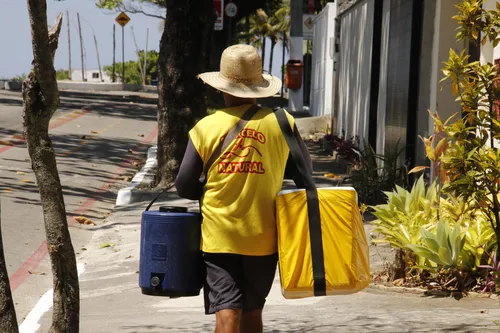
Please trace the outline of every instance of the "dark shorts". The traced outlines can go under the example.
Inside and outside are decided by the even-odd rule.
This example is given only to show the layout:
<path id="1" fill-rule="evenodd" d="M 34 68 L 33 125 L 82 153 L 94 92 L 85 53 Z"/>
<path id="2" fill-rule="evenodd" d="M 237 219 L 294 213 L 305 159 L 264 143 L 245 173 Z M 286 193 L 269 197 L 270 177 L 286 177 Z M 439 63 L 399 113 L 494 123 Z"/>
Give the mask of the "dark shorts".
<path id="1" fill-rule="evenodd" d="M 244 312 L 256 310 L 262 310 L 273 283 L 276 271 L 278 258 L 277 254 L 266 256 L 248 256 L 231 254 L 213 253 L 204 253 L 203 255 L 206 267 L 206 279 L 204 287 L 205 309 L 205 314 L 213 314 L 221 310 L 228 309 L 236 310 L 240 309 Z"/>

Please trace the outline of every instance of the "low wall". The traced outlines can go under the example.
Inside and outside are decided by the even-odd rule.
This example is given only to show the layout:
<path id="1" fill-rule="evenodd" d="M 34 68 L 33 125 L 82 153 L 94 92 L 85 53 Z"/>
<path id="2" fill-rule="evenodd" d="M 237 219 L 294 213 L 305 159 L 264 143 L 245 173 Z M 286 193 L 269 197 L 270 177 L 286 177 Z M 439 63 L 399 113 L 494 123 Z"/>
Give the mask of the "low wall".
<path id="1" fill-rule="evenodd" d="M 325 133 L 327 126 L 330 126 L 330 116 L 318 116 L 316 117 L 295 118 L 295 122 L 300 134 L 307 139 L 309 136 L 318 133 Z M 289 112 L 293 115 L 295 113 Z"/>
<path id="2" fill-rule="evenodd" d="M 58 81 L 58 88 L 61 90 L 89 91 L 140 91 L 157 92 L 157 86 L 146 86 L 135 84 L 111 83 L 102 83 L 84 82 L 62 81 Z"/>

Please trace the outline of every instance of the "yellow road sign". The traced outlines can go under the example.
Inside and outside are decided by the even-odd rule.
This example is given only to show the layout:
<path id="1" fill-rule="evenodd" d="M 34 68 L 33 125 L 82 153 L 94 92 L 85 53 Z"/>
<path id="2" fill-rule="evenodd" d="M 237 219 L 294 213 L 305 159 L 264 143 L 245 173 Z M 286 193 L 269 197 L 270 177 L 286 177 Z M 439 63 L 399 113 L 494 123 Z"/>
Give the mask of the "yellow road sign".
<path id="1" fill-rule="evenodd" d="M 130 21 L 130 17 L 127 16 L 125 12 L 121 12 L 116 18 L 115 21 L 123 27 Z"/>

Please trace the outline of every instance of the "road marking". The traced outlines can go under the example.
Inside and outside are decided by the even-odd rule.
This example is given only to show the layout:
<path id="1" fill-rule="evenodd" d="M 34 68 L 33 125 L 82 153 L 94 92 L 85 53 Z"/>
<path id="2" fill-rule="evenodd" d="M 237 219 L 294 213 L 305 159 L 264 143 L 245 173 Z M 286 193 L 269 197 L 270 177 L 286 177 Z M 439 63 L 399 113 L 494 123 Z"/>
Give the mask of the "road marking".
<path id="1" fill-rule="evenodd" d="M 34 271 L 45 257 L 47 254 L 47 242 L 44 240 L 38 248 L 16 271 L 10 278 L 11 287 L 12 293 L 30 276 L 29 271 Z M 82 205 L 72 212 L 71 217 L 68 217 L 68 224 L 71 225 L 76 223 L 73 216 L 82 215 L 94 205 L 97 200 L 93 198 L 88 198 Z M 102 193 L 106 191 L 109 185 L 117 181 L 119 178 L 118 174 L 128 165 L 132 163 L 133 159 L 131 158 L 120 164 L 115 171 L 112 178 L 98 189 L 97 193 Z M 155 138 L 158 132 L 157 126 L 145 139 L 140 142 L 142 144 L 148 144 Z"/>
<path id="2" fill-rule="evenodd" d="M 53 289 L 50 289 L 42 296 L 35 306 L 30 312 L 22 323 L 19 327 L 19 333 L 35 333 L 41 326 L 39 322 L 42 317 L 44 313 L 48 312 L 52 307 L 53 303 Z M 85 271 L 85 265 L 82 263 L 78 263 L 77 265 L 78 277 Z"/>

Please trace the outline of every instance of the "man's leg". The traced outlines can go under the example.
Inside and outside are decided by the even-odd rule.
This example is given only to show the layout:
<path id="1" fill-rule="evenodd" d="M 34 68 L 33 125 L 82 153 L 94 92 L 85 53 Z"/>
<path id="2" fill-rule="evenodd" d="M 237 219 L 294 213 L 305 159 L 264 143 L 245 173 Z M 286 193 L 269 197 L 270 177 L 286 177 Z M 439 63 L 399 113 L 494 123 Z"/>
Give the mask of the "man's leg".
<path id="1" fill-rule="evenodd" d="M 242 316 L 242 310 L 236 310 L 224 309 L 226 310 L 221 310 L 216 313 L 216 322 L 215 333 L 240 333 L 240 324 Z"/>
<path id="2" fill-rule="evenodd" d="M 205 314 L 216 314 L 216 324 L 215 333 L 240 333 L 240 324 L 242 315 L 243 303 L 243 293 L 242 286 L 244 278 L 243 279 L 242 259 L 240 255 L 214 253 L 216 254 L 204 253 L 204 259 L 206 267 L 206 277 L 204 289 L 205 303 Z"/>
<path id="3" fill-rule="evenodd" d="M 240 325 L 241 329 L 240 328 L 240 333 L 263 333 L 262 310 L 254 310 L 249 312 L 243 313 L 241 323 Z"/>
<path id="4" fill-rule="evenodd" d="M 262 333 L 263 329 L 262 312 L 268 295 L 271 289 L 274 279 L 277 266 L 278 256 L 276 254 L 265 256 L 243 256 L 244 283 L 243 290 L 244 305 L 243 310 L 241 326 L 241 333 Z"/>

